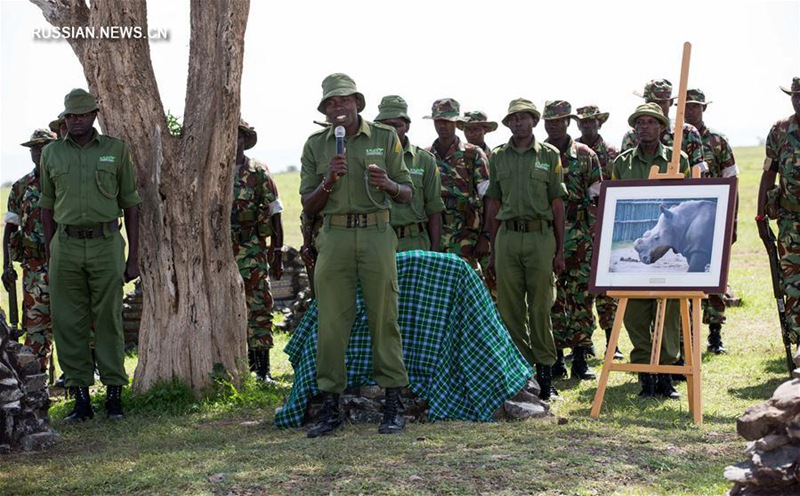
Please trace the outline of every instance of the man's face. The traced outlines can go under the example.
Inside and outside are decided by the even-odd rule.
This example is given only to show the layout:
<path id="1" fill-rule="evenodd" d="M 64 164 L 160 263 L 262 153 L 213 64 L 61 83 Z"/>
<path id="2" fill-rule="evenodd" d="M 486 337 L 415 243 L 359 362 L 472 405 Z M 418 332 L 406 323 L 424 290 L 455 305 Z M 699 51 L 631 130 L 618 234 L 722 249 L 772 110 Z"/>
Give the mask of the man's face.
<path id="1" fill-rule="evenodd" d="M 328 121 L 334 126 L 339 126 L 350 127 L 358 123 L 358 101 L 356 95 L 349 95 L 345 96 L 333 96 L 324 101 L 324 112 Z"/>
<path id="2" fill-rule="evenodd" d="M 32 161 L 38 169 L 40 164 L 41 154 L 42 154 L 42 150 L 44 146 L 43 144 L 38 144 L 40 145 L 35 145 L 30 148 L 31 157 Z"/>
<path id="3" fill-rule="evenodd" d="M 435 130 L 440 140 L 445 141 L 450 141 L 455 138 L 455 134 L 456 126 L 455 122 L 443 119 L 435 119 L 434 124 Z"/>
<path id="4" fill-rule="evenodd" d="M 84 114 L 66 114 L 64 117 L 67 128 L 70 134 L 75 137 L 81 137 L 85 136 L 91 132 L 97 113 L 95 110 Z"/>
<path id="5" fill-rule="evenodd" d="M 404 119 L 399 117 L 397 118 L 384 119 L 379 122 L 385 125 L 393 127 L 396 131 L 402 143 L 405 136 L 410 128 L 410 123 Z"/>
<path id="6" fill-rule="evenodd" d="M 594 118 L 587 118 L 585 119 L 581 119 L 577 121 L 577 125 L 581 134 L 583 140 L 592 143 L 597 137 L 601 126 L 598 119 Z"/>
<path id="7" fill-rule="evenodd" d="M 483 145 L 485 139 L 486 129 L 481 125 L 475 125 L 477 124 L 470 125 L 468 124 L 464 130 L 464 134 L 468 142 L 475 145 Z"/>
<path id="8" fill-rule="evenodd" d="M 513 138 L 518 140 L 530 138 L 532 135 L 532 130 L 539 121 L 533 115 L 528 112 L 519 112 L 512 114 L 508 117 L 507 124 L 512 134 Z"/>
<path id="9" fill-rule="evenodd" d="M 570 119 L 568 116 L 556 119 L 547 119 L 544 124 L 546 133 L 551 140 L 559 140 L 566 137 Z"/>
<path id="10" fill-rule="evenodd" d="M 792 95 L 791 99 L 792 103 L 795 113 L 799 118 L 800 116 L 800 93 L 796 93 Z"/>
<path id="11" fill-rule="evenodd" d="M 703 113 L 705 109 L 705 105 L 697 103 L 687 103 L 685 107 L 685 118 L 686 122 L 692 125 L 697 126 L 703 121 Z"/>
<path id="12" fill-rule="evenodd" d="M 665 126 L 660 121 L 654 117 L 646 115 L 644 115 L 637 118 L 635 122 L 635 129 L 641 143 L 650 144 L 658 141 Z"/>

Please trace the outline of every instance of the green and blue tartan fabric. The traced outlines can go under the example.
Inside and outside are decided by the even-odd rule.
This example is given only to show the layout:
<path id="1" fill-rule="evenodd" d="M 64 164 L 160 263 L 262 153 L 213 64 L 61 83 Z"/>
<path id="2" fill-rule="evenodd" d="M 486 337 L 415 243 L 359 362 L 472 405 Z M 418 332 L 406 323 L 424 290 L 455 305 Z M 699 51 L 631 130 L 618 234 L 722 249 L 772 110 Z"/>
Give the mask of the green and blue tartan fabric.
<path id="1" fill-rule="evenodd" d="M 496 409 L 522 389 L 534 372 L 515 347 L 481 280 L 468 264 L 455 255 L 416 250 L 396 254 L 399 286 L 399 324 L 403 337 L 404 359 L 409 376 L 409 389 L 429 403 L 429 420 L 490 421 Z M 316 383 L 317 311 L 316 302 L 312 302 L 285 349 L 295 373 L 295 379 L 288 401 L 275 417 L 276 427 L 301 427 L 308 402 L 319 393 Z M 373 383 L 371 343 L 362 296 L 359 287 L 356 318 L 352 329 L 346 360 L 348 387 Z"/>

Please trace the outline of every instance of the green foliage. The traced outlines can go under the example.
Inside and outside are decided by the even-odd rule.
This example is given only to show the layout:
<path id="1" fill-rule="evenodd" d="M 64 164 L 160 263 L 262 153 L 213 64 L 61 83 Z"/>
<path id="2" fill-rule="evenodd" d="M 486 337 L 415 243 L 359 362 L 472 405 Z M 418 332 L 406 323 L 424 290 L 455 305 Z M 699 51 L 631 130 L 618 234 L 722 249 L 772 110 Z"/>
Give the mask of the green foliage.
<path id="1" fill-rule="evenodd" d="M 175 116 L 168 110 L 166 118 L 167 128 L 171 135 L 177 137 L 181 136 L 182 132 L 182 125 L 179 118 Z"/>

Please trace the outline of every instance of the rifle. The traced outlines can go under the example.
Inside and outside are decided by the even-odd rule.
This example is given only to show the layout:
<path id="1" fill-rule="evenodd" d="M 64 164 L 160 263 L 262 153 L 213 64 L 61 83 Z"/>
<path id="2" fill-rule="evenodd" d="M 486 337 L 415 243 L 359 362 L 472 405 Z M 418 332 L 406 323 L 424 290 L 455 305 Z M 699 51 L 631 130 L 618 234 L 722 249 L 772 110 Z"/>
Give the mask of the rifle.
<path id="1" fill-rule="evenodd" d="M 19 309 L 16 288 L 16 276 L 14 278 L 9 286 L 8 292 L 9 300 L 9 311 L 10 339 L 17 341 L 25 332 L 19 326 Z M 9 270 L 13 271 L 13 263 L 9 260 L 5 270 Z"/>
<path id="2" fill-rule="evenodd" d="M 781 274 L 775 236 L 767 220 L 764 220 L 767 236 L 763 241 L 768 255 L 774 296 L 776 300 L 783 343 L 785 348 L 786 362 L 790 376 L 796 367 L 794 361 L 788 329 L 786 323 L 785 299 L 781 281 Z"/>

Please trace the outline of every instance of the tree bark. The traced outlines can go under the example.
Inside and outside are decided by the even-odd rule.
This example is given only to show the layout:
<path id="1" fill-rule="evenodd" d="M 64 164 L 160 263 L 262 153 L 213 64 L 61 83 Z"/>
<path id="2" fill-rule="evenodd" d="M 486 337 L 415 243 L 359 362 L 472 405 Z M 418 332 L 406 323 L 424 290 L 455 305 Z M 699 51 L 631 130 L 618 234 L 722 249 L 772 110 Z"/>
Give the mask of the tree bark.
<path id="1" fill-rule="evenodd" d="M 169 134 L 146 39 L 67 39 L 84 69 L 90 92 L 98 98 L 100 124 L 105 133 L 128 141 L 136 168 L 142 203 L 140 210 L 140 261 L 144 306 L 140 329 L 139 360 L 134 379 L 134 389 L 141 393 L 159 382 L 182 381 L 199 394 L 204 393 L 215 365 L 220 363 L 238 385 L 246 366 L 246 310 L 243 286 L 231 252 L 230 215 L 237 128 L 240 112 L 240 85 L 242 73 L 245 29 L 249 10 L 249 0 L 192 0 L 189 69 L 182 136 L 178 137 Z M 94 27 L 97 35 L 101 26 L 139 26 L 147 33 L 146 0 L 91 1 L 91 7 L 81 0 L 33 0 L 52 26 Z"/>

